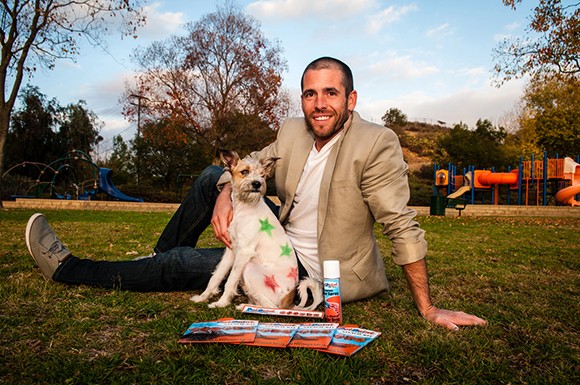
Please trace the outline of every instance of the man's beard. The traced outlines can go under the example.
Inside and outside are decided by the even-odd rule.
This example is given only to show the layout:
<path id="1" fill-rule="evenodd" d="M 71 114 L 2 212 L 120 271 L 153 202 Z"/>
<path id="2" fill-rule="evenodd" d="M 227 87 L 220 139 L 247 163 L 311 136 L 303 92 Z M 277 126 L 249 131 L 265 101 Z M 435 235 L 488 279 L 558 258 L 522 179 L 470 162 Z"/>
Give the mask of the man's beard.
<path id="1" fill-rule="evenodd" d="M 338 116 L 339 119 L 334 124 L 329 132 L 323 135 L 317 134 L 311 121 L 308 117 L 305 119 L 308 130 L 314 135 L 316 139 L 321 140 L 327 140 L 331 138 L 343 129 L 344 125 L 348 120 L 350 115 L 347 108 L 344 113 Z"/>

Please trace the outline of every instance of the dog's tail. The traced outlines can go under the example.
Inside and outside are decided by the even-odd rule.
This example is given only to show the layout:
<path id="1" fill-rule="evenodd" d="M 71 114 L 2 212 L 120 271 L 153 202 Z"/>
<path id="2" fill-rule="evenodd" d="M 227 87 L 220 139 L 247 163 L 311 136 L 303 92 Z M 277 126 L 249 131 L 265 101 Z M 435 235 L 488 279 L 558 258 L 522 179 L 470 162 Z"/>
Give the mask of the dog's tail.
<path id="1" fill-rule="evenodd" d="M 298 292 L 300 299 L 299 304 L 294 306 L 295 309 L 310 310 L 314 310 L 323 300 L 323 291 L 322 286 L 320 282 L 310 277 L 306 277 L 299 282 L 298 287 Z M 308 306 L 306 305 L 311 297 L 313 302 Z"/>

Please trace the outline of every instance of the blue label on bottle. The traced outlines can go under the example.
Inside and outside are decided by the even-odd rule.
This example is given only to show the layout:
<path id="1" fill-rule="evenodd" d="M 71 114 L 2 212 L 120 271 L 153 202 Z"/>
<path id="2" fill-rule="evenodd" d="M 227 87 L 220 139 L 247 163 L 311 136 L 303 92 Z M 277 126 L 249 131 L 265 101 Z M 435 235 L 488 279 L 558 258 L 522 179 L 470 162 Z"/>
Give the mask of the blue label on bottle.
<path id="1" fill-rule="evenodd" d="M 325 319 L 329 322 L 334 322 L 341 323 L 342 319 L 341 301 L 339 279 L 325 279 L 324 282 L 325 311 Z"/>

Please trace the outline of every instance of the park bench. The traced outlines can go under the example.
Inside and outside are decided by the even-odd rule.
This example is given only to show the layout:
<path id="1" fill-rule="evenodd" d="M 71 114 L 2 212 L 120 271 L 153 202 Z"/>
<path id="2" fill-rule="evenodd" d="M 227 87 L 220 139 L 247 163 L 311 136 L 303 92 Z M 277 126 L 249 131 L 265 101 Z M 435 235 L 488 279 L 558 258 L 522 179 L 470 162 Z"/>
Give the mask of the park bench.
<path id="1" fill-rule="evenodd" d="M 458 210 L 458 216 L 461 216 L 461 211 L 465 209 L 467 204 L 467 200 L 466 199 L 458 198 L 447 198 L 447 202 L 446 207 L 449 208 L 453 208 L 457 210 Z"/>

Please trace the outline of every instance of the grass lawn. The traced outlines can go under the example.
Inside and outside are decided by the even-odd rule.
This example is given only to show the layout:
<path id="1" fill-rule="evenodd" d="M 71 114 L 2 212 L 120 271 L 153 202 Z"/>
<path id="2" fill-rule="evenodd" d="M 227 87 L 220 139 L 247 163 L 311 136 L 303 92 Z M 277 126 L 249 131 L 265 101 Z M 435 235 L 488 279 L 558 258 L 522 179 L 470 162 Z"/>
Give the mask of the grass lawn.
<path id="1" fill-rule="evenodd" d="M 386 257 L 386 270 L 392 286 L 390 299 L 373 299 L 344 305 L 344 322 L 382 332 L 379 338 L 353 356 L 345 358 L 304 349 L 277 349 L 220 344 L 180 345 L 176 341 L 192 322 L 228 317 L 298 323 L 300 319 L 252 316 L 239 313 L 232 307 L 216 310 L 189 301 L 190 292 L 162 293 L 135 293 L 78 286 L 67 286 L 44 280 L 24 245 L 24 229 L 32 210 L 0 210 L 0 383 L 13 384 L 64 383 L 95 384 L 178 384 L 183 383 L 206 384 L 276 384 L 508 384 L 580 384 L 580 218 L 482 218 L 418 217 L 426 231 L 430 249 L 428 259 L 432 297 L 438 306 L 478 314 L 489 321 L 488 327 L 466 328 L 453 332 L 430 324 L 417 315 L 401 270 Z M 83 211 L 46 211 L 46 215 L 61 239 L 76 255 L 98 259 L 121 260 L 149 254 L 160 232 L 170 217 L 169 213 L 103 212 Z M 200 246 L 219 246 L 207 232 Z M 377 231 L 384 253 L 389 256 L 390 245 Z"/>

